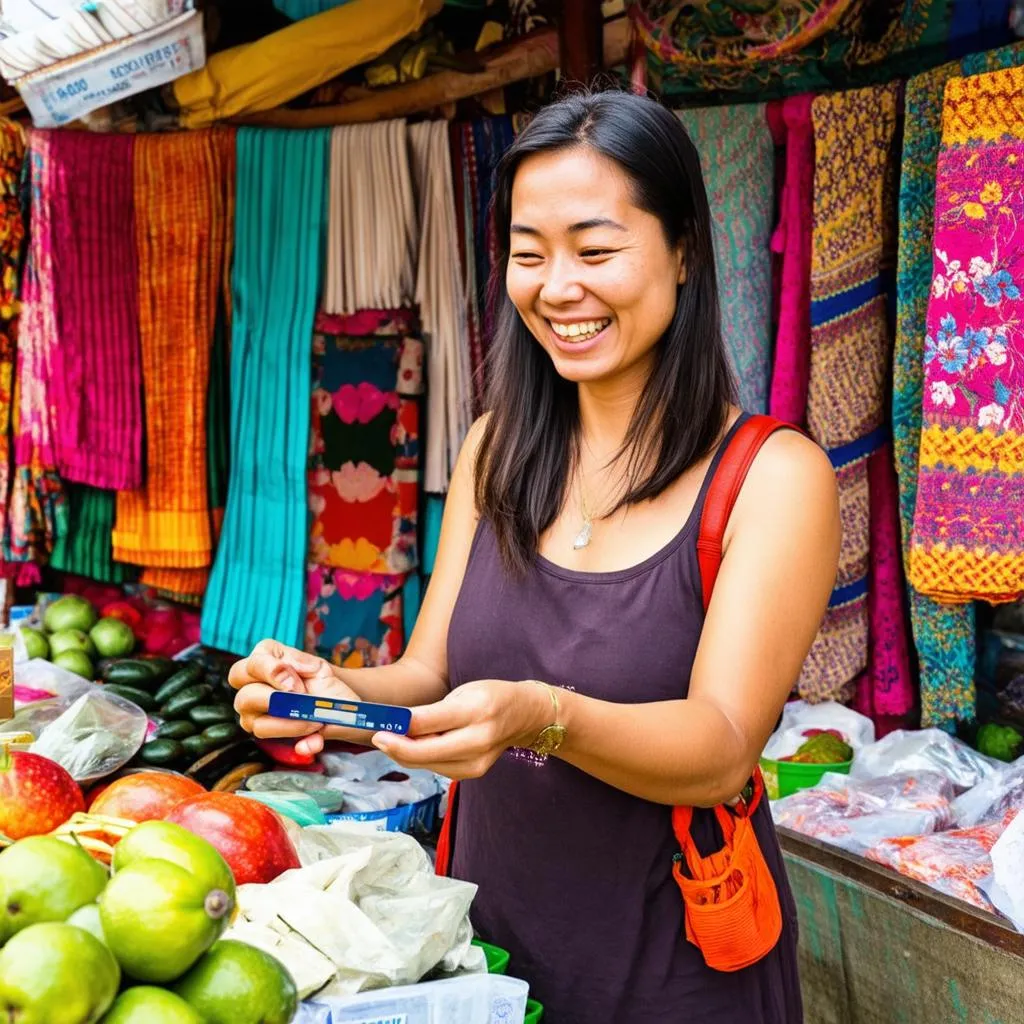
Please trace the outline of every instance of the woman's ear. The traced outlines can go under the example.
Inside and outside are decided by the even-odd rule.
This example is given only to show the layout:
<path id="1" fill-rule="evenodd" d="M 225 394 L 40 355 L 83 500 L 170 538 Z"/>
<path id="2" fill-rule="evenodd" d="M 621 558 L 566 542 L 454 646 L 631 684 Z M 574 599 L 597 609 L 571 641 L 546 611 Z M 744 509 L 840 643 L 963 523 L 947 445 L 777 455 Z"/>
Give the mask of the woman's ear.
<path id="1" fill-rule="evenodd" d="M 679 261 L 678 284 L 681 286 L 685 284 L 687 279 L 687 274 L 686 251 L 685 244 L 681 244 L 677 254 Z"/>

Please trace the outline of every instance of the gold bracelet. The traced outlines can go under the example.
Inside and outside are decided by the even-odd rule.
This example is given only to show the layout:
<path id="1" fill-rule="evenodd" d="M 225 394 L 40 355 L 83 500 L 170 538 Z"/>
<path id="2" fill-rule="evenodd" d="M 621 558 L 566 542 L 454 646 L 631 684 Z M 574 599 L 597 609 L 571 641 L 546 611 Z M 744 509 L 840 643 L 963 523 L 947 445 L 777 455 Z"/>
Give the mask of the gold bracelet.
<path id="1" fill-rule="evenodd" d="M 559 723 L 560 708 L 556 688 L 544 682 L 536 681 L 540 685 L 546 688 L 552 702 L 554 721 L 540 732 L 537 739 L 528 749 L 541 756 L 547 756 L 557 751 L 564 742 L 566 735 L 566 728 Z"/>

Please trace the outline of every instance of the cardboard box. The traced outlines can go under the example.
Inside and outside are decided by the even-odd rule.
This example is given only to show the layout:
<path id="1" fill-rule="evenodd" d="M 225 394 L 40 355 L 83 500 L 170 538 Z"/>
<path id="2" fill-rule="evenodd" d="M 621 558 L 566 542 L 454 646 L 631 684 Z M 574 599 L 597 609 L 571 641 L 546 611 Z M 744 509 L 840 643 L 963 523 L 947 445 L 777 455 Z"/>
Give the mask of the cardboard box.
<path id="1" fill-rule="evenodd" d="M 0 723 L 10 720 L 14 715 L 14 651 L 12 646 L 1 646 L 0 651 Z"/>
<path id="2" fill-rule="evenodd" d="M 126 40 L 97 49 L 24 76 L 15 83 L 32 116 L 34 126 L 44 128 L 57 127 L 79 119 L 89 113 L 140 92 L 161 86 L 204 66 L 206 59 L 202 12 L 188 11 L 171 21 Z"/>

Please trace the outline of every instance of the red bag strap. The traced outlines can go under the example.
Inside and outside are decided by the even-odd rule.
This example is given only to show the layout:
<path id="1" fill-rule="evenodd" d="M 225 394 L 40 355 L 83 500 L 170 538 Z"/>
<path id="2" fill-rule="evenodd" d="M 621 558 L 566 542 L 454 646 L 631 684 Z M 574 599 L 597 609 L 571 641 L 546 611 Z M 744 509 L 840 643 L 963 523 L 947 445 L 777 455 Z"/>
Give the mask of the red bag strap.
<path id="1" fill-rule="evenodd" d="M 782 429 L 795 429 L 789 425 L 767 416 L 754 415 L 743 421 L 735 430 L 719 460 L 706 495 L 700 523 L 697 549 L 705 611 L 709 605 L 722 558 L 722 546 L 728 521 L 753 459 L 769 436 Z M 443 823 L 436 853 L 435 871 L 441 876 L 449 873 L 454 834 L 454 824 L 457 814 L 458 784 L 453 782 L 449 792 L 448 813 Z M 746 804 L 746 814 L 752 814 L 760 801 L 764 789 L 759 771 L 755 770 Z M 675 808 L 673 818 L 677 835 L 688 834 L 691 809 Z"/>
<path id="2" fill-rule="evenodd" d="M 722 546 L 729 518 L 753 460 L 767 439 L 780 429 L 793 429 L 786 424 L 769 416 L 755 415 L 748 418 L 739 425 L 729 440 L 716 468 L 707 492 L 701 518 L 697 546 L 698 559 L 702 585 L 703 604 L 706 611 L 709 606 L 722 558 Z"/>

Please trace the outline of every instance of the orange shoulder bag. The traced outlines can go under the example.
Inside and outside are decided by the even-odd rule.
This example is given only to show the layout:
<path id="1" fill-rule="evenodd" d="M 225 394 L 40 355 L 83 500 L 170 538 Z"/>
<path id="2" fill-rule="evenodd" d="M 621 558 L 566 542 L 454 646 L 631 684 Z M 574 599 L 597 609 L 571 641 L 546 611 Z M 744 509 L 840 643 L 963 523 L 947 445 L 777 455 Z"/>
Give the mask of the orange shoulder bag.
<path id="1" fill-rule="evenodd" d="M 672 871 L 684 901 L 686 938 L 700 949 L 709 968 L 725 972 L 736 971 L 759 961 L 774 948 L 782 932 L 782 914 L 777 888 L 753 829 L 752 818 L 764 794 L 763 778 L 757 768 L 735 807 L 718 806 L 713 810 L 723 836 L 723 848 L 707 857 L 701 856 L 691 833 L 693 808 L 676 806 L 672 811 L 673 828 L 681 851 L 676 857 Z M 722 558 L 722 546 L 727 523 L 753 459 L 769 436 L 790 426 L 766 416 L 751 416 L 735 431 L 718 464 L 706 495 L 697 544 L 704 609 L 708 608 Z M 449 805 L 436 850 L 436 871 L 443 876 L 449 874 L 457 816 L 458 783 L 453 781 L 449 794 Z"/>

